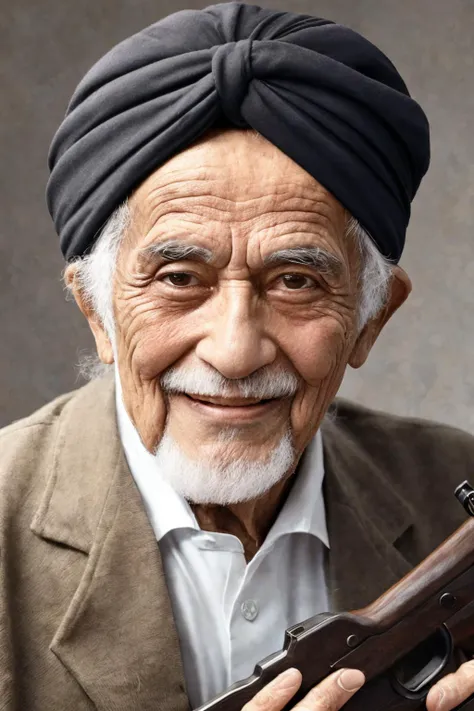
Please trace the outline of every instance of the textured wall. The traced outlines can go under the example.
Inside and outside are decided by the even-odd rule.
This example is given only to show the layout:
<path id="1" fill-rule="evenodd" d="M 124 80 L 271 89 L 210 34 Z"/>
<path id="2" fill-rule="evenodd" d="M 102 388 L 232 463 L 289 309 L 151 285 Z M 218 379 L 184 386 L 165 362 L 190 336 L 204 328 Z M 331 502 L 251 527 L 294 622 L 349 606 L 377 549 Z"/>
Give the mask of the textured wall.
<path id="1" fill-rule="evenodd" d="M 474 2 L 468 0 L 319 0 L 273 0 L 263 5 L 324 16 L 345 23 L 367 35 L 394 60 L 416 98 L 422 103 L 431 120 L 433 132 L 433 165 L 415 204 L 407 248 L 402 263 L 413 279 L 414 295 L 386 329 L 363 370 L 348 373 L 343 389 L 344 394 L 367 404 L 395 412 L 420 415 L 446 421 L 474 431 L 474 367 L 470 366 L 474 345 L 474 247 Z M 92 341 L 76 307 L 65 302 L 60 279 L 62 260 L 44 202 L 47 148 L 73 89 L 87 68 L 115 42 L 174 10 L 186 7 L 204 7 L 208 2 L 159 0 L 78 0 L 69 3 L 58 0 L 19 0 L 2 4 L 0 19 L 0 196 L 0 425 L 26 414 L 58 394 L 74 387 L 77 382 L 74 366 L 79 351 L 92 347 Z"/>

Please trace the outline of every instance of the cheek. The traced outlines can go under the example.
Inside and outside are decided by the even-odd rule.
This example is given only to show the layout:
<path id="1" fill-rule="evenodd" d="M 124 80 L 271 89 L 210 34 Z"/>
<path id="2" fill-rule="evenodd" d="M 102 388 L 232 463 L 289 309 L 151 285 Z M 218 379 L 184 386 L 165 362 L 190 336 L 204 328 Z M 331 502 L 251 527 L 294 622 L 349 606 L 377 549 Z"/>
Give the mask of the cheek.
<path id="1" fill-rule="evenodd" d="M 293 402 L 291 417 L 291 423 L 297 446 L 305 446 L 318 427 L 342 380 L 350 350 L 350 338 L 346 326 L 337 319 L 325 318 L 294 330 L 292 340 L 284 350 L 304 382 Z"/>
<path id="2" fill-rule="evenodd" d="M 163 372 L 182 358 L 193 346 L 196 330 L 192 323 L 186 323 L 186 318 L 179 318 L 152 304 L 141 301 L 132 307 L 117 303 L 117 326 L 118 365 L 125 406 L 144 444 L 149 451 L 154 451 L 162 436 L 167 419 L 167 401 L 160 388 L 159 379 Z"/>
<path id="3" fill-rule="evenodd" d="M 180 321 L 154 318 L 151 323 L 142 325 L 142 327 L 137 329 L 128 349 L 130 356 L 130 366 L 140 380 L 146 382 L 155 380 L 168 368 L 185 355 L 192 346 L 193 342 L 188 329 Z"/>
<path id="4" fill-rule="evenodd" d="M 183 356 L 192 347 L 196 337 L 196 328 L 199 314 L 193 313 L 184 314 L 179 310 L 170 308 L 169 304 L 162 303 L 158 300 L 144 296 L 134 297 L 117 303 L 117 313 L 121 314 L 117 321 L 118 329 L 123 350 L 130 370 L 142 381 L 151 381 L 156 379 L 160 374 Z"/>
<path id="5" fill-rule="evenodd" d="M 309 387 L 314 388 L 319 388 L 322 382 L 329 378 L 343 358 L 347 347 L 347 329 L 337 319 L 325 318 L 293 329 L 291 337 L 286 345 L 282 344 L 296 369 Z"/>

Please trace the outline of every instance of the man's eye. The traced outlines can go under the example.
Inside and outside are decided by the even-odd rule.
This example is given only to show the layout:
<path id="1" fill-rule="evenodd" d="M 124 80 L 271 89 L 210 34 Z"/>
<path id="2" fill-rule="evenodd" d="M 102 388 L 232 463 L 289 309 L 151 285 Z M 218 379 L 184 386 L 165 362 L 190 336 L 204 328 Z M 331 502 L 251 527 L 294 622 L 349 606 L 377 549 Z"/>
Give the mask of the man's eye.
<path id="1" fill-rule="evenodd" d="M 162 281 L 176 287 L 185 287 L 194 286 L 198 284 L 197 278 L 192 275 L 188 273 L 167 273 L 162 279 Z"/>
<path id="2" fill-rule="evenodd" d="M 316 284 L 315 280 L 309 277 L 299 274 L 284 274 L 281 278 L 285 288 L 291 290 L 298 290 L 311 288 L 317 285 Z"/>

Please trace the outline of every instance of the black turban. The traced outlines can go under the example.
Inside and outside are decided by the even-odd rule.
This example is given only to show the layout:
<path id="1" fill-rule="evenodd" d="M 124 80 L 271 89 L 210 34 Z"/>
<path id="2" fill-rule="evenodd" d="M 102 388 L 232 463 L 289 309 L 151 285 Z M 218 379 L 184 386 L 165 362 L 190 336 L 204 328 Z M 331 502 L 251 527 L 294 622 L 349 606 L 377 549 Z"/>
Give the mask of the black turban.
<path id="1" fill-rule="evenodd" d="M 385 55 L 355 31 L 323 19 L 228 2 L 197 11 L 187 10 L 170 15 L 117 45 L 92 68 L 78 86 L 51 147 L 49 159 L 51 174 L 47 191 L 49 208 L 59 234 L 62 250 L 67 260 L 89 252 L 110 213 L 154 170 L 212 127 L 224 121 L 238 127 L 252 127 L 296 162 L 324 186 L 360 221 L 385 256 L 397 261 L 402 253 L 411 203 L 429 163 L 429 127 L 423 111 L 411 97 L 400 75 Z"/>

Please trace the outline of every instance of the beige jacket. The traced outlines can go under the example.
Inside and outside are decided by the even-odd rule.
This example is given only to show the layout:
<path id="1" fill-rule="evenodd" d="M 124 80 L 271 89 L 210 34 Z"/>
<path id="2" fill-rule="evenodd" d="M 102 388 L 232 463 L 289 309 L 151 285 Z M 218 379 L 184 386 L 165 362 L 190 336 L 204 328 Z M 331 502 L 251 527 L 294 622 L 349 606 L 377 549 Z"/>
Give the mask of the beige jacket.
<path id="1" fill-rule="evenodd" d="M 183 711 L 188 709 L 178 643 L 156 540 L 122 453 L 115 421 L 113 383 L 104 379 L 63 397 L 0 432 L 0 710 L 5 711 Z M 417 563 L 464 520 L 464 513 L 451 494 L 456 484 L 473 474 L 474 438 L 464 433 L 439 425 L 388 416 L 339 402 L 337 418 L 324 424 L 325 494 L 331 548 L 326 565 L 332 603 L 335 609 L 352 609 L 367 604 Z"/>

